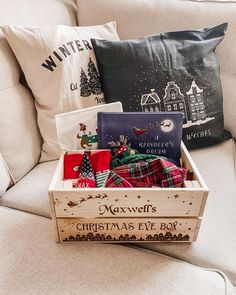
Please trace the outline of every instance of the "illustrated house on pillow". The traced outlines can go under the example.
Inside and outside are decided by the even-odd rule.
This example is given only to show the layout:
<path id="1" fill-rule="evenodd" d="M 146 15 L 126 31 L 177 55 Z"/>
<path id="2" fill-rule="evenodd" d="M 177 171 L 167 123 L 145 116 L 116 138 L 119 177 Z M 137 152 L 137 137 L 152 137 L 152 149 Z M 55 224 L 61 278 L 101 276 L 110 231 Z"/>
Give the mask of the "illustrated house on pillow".
<path id="1" fill-rule="evenodd" d="M 198 87 L 194 80 L 193 81 L 191 85 L 190 90 L 186 92 L 188 101 L 189 111 L 189 120 L 192 120 L 190 121 L 195 122 L 199 120 L 205 120 L 207 116 L 205 111 L 205 107 L 203 97 L 203 90 Z"/>
<path id="2" fill-rule="evenodd" d="M 172 82 L 168 82 L 166 87 L 165 90 L 165 95 L 163 99 L 164 103 L 164 107 L 165 111 L 170 112 L 174 111 L 178 111 L 182 113 L 183 115 L 183 122 L 186 123 L 188 122 L 187 111 L 184 96 L 181 92 L 179 87 L 176 85 L 174 81 L 170 81 Z"/>
<path id="3" fill-rule="evenodd" d="M 143 94 L 141 97 L 141 104 L 142 112 L 157 112 L 161 111 L 161 103 L 160 99 L 158 95 L 155 91 L 155 89 L 151 89 L 151 92 L 148 94 Z"/>

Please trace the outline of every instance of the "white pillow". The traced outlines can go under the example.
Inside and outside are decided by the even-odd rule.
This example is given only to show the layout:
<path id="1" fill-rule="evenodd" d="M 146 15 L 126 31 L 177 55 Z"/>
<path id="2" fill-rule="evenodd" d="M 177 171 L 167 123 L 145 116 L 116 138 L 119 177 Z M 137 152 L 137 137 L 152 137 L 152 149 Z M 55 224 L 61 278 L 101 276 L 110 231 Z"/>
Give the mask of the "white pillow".
<path id="1" fill-rule="evenodd" d="M 2 197 L 6 191 L 9 186 L 15 182 L 4 160 L 2 154 L 0 154 L 0 197 Z"/>
<path id="2" fill-rule="evenodd" d="M 90 40 L 92 38 L 114 40 L 119 40 L 115 22 L 111 22 L 103 25 L 84 27 L 73 27 L 61 25 L 55 27 L 33 28 L 28 28 L 12 26 L 1 26 L 4 34 L 15 54 L 25 75 L 27 82 L 31 89 L 36 99 L 36 107 L 38 115 L 38 124 L 44 141 L 42 149 L 41 161 L 45 161 L 59 158 L 60 150 L 57 140 L 55 121 L 55 115 L 61 113 L 67 112 L 96 105 L 104 102 L 104 96 L 101 90 L 101 86 L 99 78 L 95 56 Z"/>
<path id="3" fill-rule="evenodd" d="M 97 120 L 97 112 L 121 112 L 123 111 L 121 102 L 115 102 L 113 103 L 105 104 L 84 109 L 65 113 L 61 114 L 55 116 L 56 120 L 56 124 L 58 140 L 60 147 L 64 150 L 68 151 L 82 149 L 98 149 Z"/>

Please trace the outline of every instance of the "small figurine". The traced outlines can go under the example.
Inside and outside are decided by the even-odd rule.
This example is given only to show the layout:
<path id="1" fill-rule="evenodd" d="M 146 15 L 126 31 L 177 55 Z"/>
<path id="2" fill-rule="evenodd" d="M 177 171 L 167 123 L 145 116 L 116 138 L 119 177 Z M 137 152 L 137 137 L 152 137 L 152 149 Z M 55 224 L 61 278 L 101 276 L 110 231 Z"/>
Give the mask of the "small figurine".
<path id="1" fill-rule="evenodd" d="M 84 152 L 82 164 L 80 176 L 79 176 L 76 187 L 86 188 L 90 187 L 94 188 L 96 187 L 95 178 L 92 168 L 90 160 L 87 152 Z"/>
<path id="2" fill-rule="evenodd" d="M 131 148 L 131 144 L 126 142 L 129 140 L 124 135 L 120 135 L 120 137 L 119 141 L 115 142 L 113 141 L 109 142 L 109 144 L 113 149 L 114 156 L 112 158 L 111 164 L 111 168 L 114 168 L 125 164 L 141 162 L 142 161 L 146 161 L 159 158 L 163 159 L 167 159 L 166 158 L 151 154 L 143 154 L 139 153 L 136 149 Z"/>

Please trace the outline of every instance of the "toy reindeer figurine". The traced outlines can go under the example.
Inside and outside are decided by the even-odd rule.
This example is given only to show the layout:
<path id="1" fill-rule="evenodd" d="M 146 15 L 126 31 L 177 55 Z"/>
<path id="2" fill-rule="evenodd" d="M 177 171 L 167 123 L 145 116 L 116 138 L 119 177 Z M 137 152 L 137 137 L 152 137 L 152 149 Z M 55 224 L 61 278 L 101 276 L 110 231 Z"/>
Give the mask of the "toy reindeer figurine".
<path id="1" fill-rule="evenodd" d="M 114 155 L 111 162 L 111 167 L 114 168 L 125 164 L 134 163 L 142 161 L 150 160 L 158 158 L 164 158 L 155 155 L 147 154 L 142 154 L 137 151 L 137 150 L 132 148 L 130 143 L 127 143 L 128 139 L 124 135 L 120 135 L 119 141 L 115 142 L 113 141 L 107 143 L 110 145 L 113 150 Z"/>
<path id="2" fill-rule="evenodd" d="M 122 158 L 128 156 L 134 155 L 138 153 L 138 151 L 134 149 L 131 148 L 131 143 L 127 144 L 127 137 L 123 136 L 125 135 L 120 135 L 119 141 L 116 142 L 112 141 L 107 143 L 113 148 L 113 152 L 115 153 L 115 156 L 119 156 L 118 155 Z"/>

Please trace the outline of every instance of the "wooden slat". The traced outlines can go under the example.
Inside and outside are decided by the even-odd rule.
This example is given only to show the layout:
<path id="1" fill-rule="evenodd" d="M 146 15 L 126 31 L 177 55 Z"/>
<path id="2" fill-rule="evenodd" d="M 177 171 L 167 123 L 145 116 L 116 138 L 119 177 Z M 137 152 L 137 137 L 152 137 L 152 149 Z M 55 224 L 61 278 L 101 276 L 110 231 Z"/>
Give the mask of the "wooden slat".
<path id="1" fill-rule="evenodd" d="M 53 191 L 48 191 L 48 197 L 50 208 L 51 216 L 52 218 L 56 218 L 55 206 L 53 196 Z"/>
<path id="2" fill-rule="evenodd" d="M 204 192 L 204 196 L 203 197 L 201 206 L 199 214 L 199 216 L 203 216 L 203 215 L 205 208 L 206 203 L 208 196 L 208 192 Z"/>
<path id="3" fill-rule="evenodd" d="M 161 190 L 155 189 L 149 190 L 126 190 L 117 188 L 112 190 L 100 191 L 93 189 L 83 191 L 79 190 L 71 191 L 53 191 L 55 211 L 57 217 L 138 217 L 150 217 L 173 216 L 184 216 L 182 217 L 198 216 L 202 203 L 204 192 L 200 190 L 201 191 L 183 189 L 177 190 Z"/>
<path id="4" fill-rule="evenodd" d="M 184 187 L 187 188 L 201 188 L 201 186 L 198 180 L 193 180 L 191 181 L 184 181 Z"/>
<path id="5" fill-rule="evenodd" d="M 181 156 L 182 160 L 187 168 L 189 168 L 193 170 L 195 178 L 195 180 L 198 180 L 200 184 L 201 187 L 207 191 L 208 191 L 208 188 L 200 173 L 193 160 L 190 154 L 185 146 L 183 142 L 181 144 Z"/>
<path id="6" fill-rule="evenodd" d="M 58 218 L 57 220 L 60 242 L 136 242 L 161 242 L 165 241 L 172 242 L 190 242 L 194 240 L 195 232 L 199 222 L 198 218 L 105 218 L 101 219 L 71 218 Z"/>
<path id="7" fill-rule="evenodd" d="M 198 236 L 201 224 L 202 220 L 203 219 L 199 218 L 197 224 L 196 229 L 194 235 L 193 241 L 196 241 Z"/>
<path id="8" fill-rule="evenodd" d="M 53 218 L 52 219 L 52 223 L 54 230 L 54 237 L 56 242 L 59 243 L 60 241 L 59 236 L 59 232 L 57 223 L 57 219 Z"/>
<path id="9" fill-rule="evenodd" d="M 54 174 L 49 187 L 49 191 L 52 191 L 56 189 L 62 189 L 63 185 L 63 166 L 64 156 L 65 152 L 64 151 L 61 155 L 59 160 Z"/>

